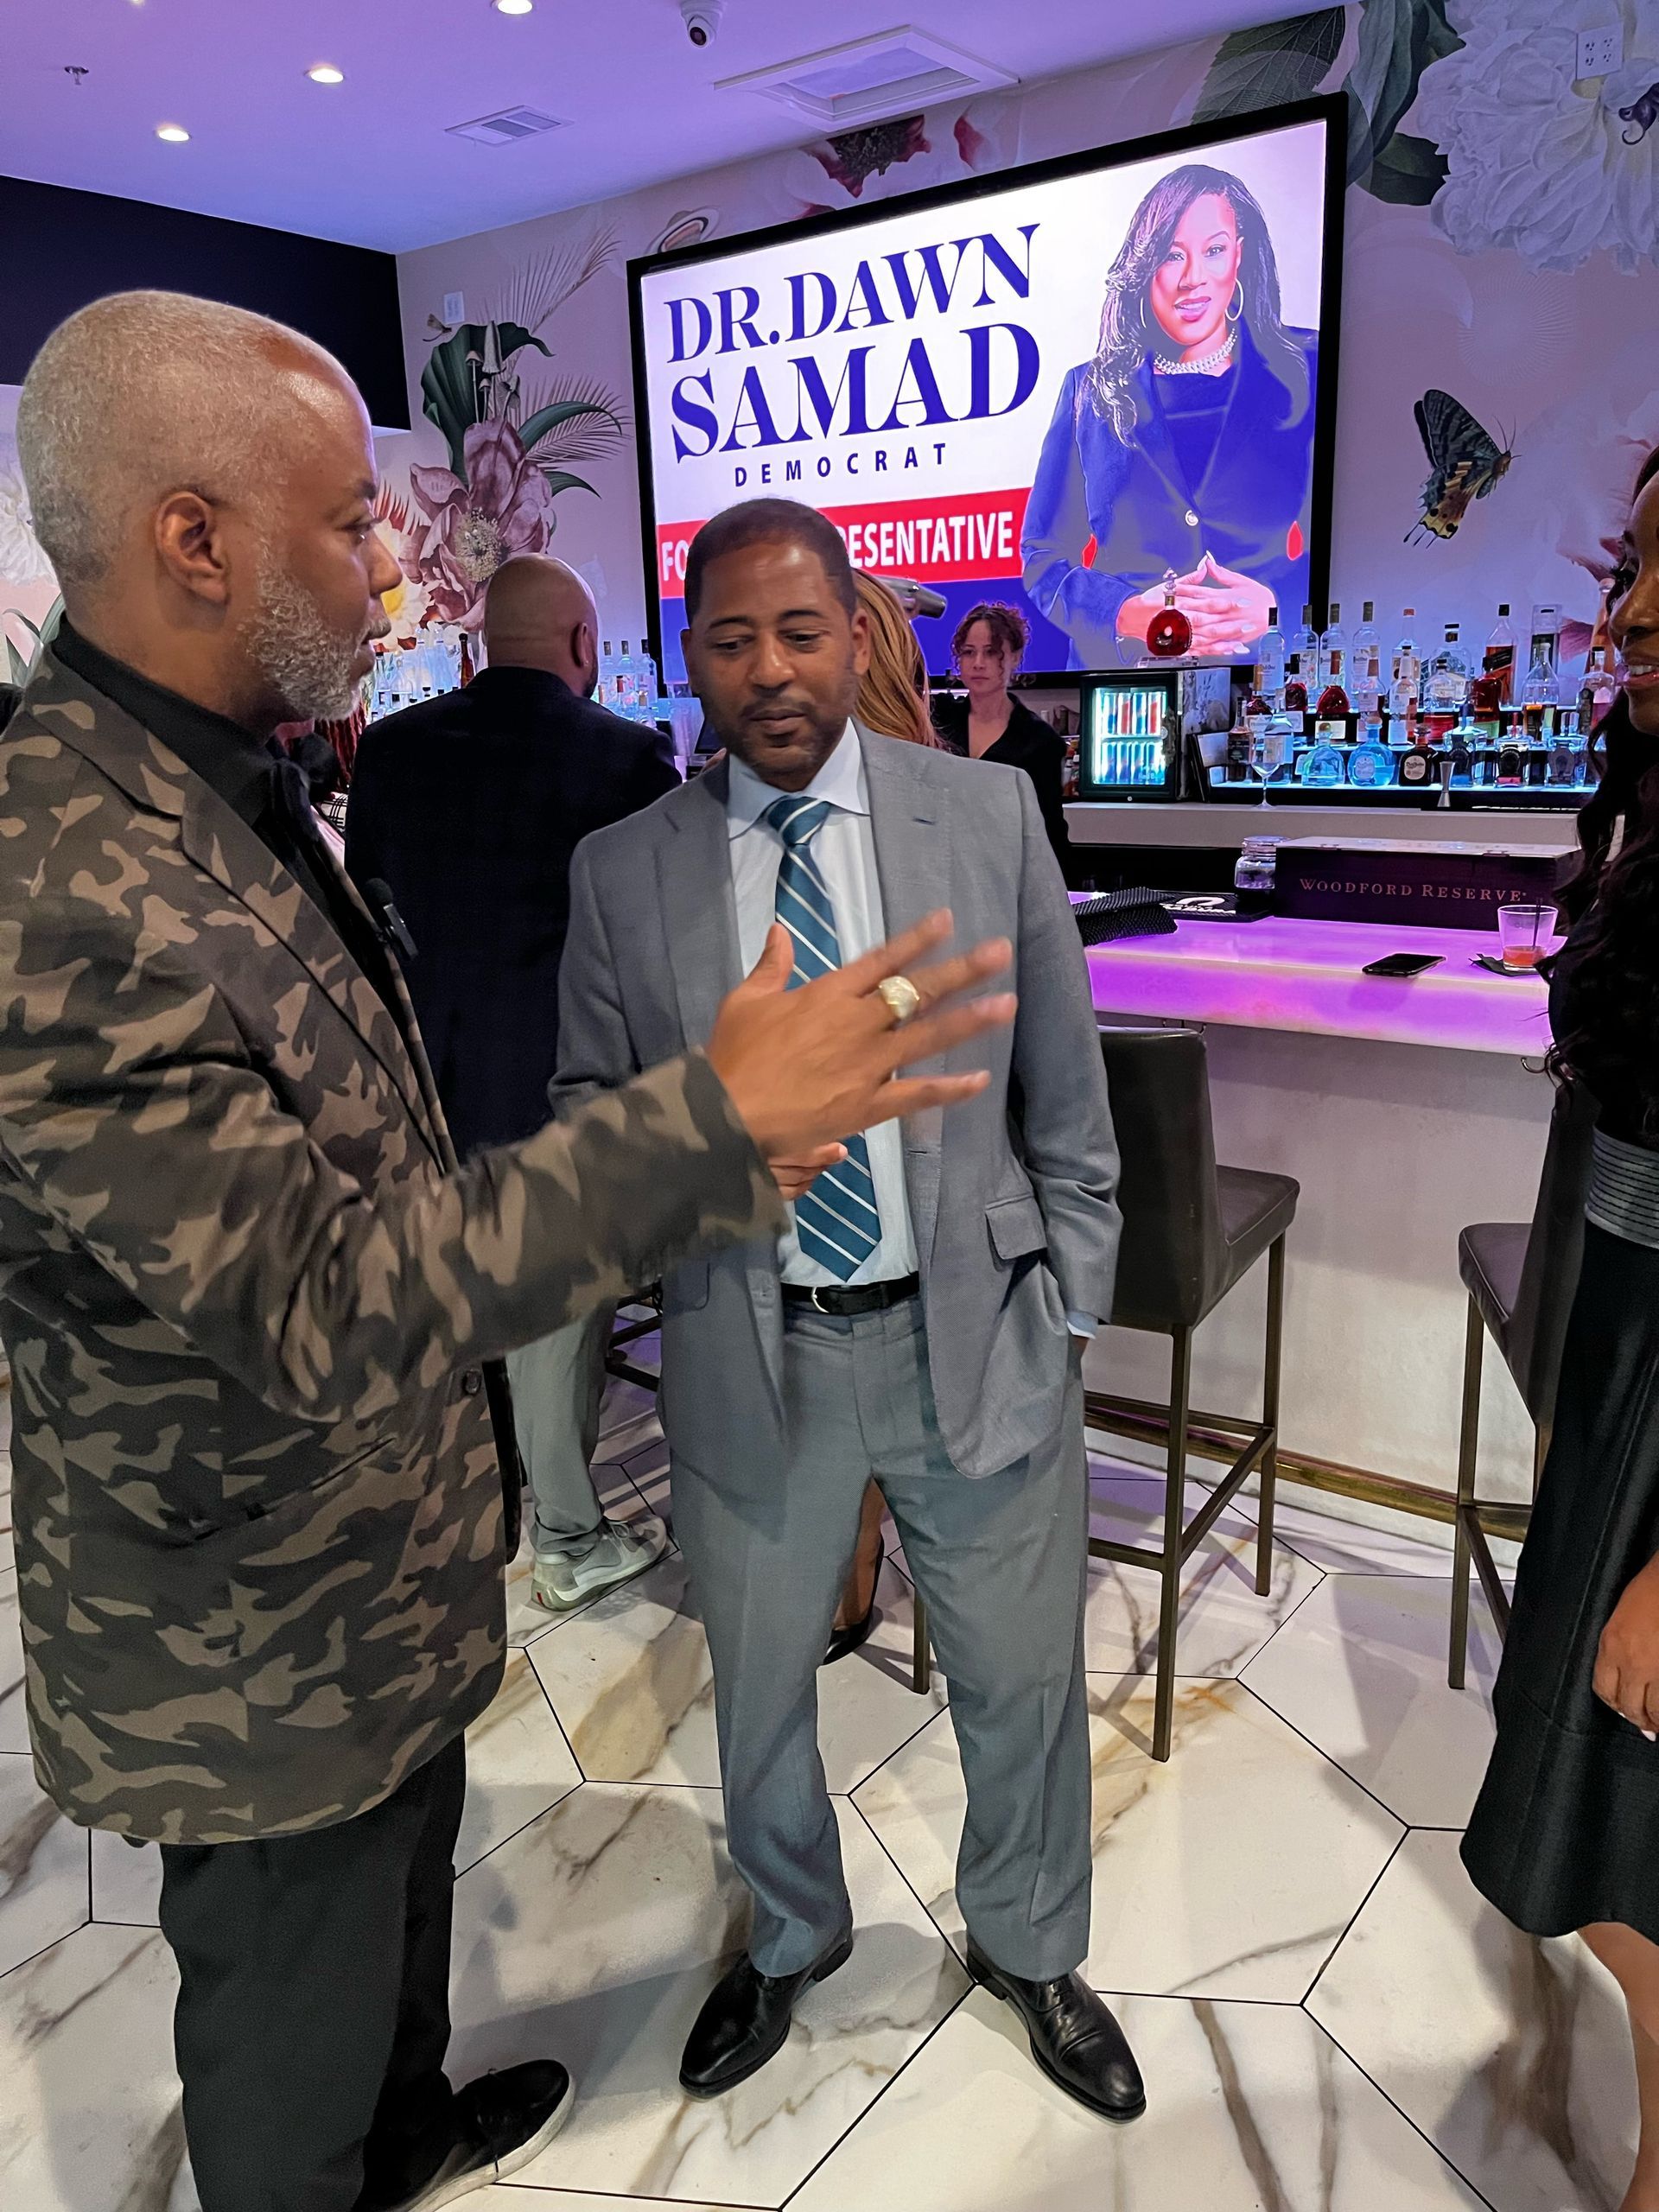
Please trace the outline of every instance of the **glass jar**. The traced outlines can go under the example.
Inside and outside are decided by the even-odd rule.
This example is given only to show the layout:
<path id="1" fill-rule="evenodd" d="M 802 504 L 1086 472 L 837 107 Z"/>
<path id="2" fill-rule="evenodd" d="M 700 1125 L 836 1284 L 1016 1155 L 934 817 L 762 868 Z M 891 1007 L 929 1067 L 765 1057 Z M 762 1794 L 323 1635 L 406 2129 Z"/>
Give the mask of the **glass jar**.
<path id="1" fill-rule="evenodd" d="M 1254 835 L 1244 838 L 1233 878 L 1240 912 L 1266 912 L 1274 890 L 1277 837 Z"/>

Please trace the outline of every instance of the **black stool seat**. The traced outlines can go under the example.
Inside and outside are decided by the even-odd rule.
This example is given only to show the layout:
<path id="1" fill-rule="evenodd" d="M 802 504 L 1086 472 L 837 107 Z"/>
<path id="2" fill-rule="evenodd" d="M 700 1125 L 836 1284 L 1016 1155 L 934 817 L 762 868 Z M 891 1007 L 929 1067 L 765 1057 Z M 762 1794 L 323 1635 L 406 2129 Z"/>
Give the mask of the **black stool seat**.
<path id="1" fill-rule="evenodd" d="M 1217 1297 L 1225 1294 L 1292 1225 L 1300 1198 L 1300 1184 L 1293 1178 L 1273 1172 L 1217 1166 L 1216 1170 L 1222 1233 L 1225 1247 L 1224 1279 Z"/>
<path id="2" fill-rule="evenodd" d="M 1167 1758 L 1172 1738 L 1181 1570 L 1220 1515 L 1252 1475 L 1260 1481 L 1255 1587 L 1263 1595 L 1270 1589 L 1286 1237 L 1296 1211 L 1300 1186 L 1283 1173 L 1218 1166 L 1215 1160 L 1205 1040 L 1195 1030 L 1101 1028 L 1100 1037 L 1124 1173 L 1118 1195 L 1124 1221 L 1111 1322 L 1172 1339 L 1169 1409 L 1105 1394 L 1085 1393 L 1087 1415 L 1094 1425 L 1136 1436 L 1160 1433 L 1166 1443 L 1166 1531 L 1156 1552 L 1090 1535 L 1091 1555 L 1157 1569 L 1161 1580 L 1152 1754 Z M 1192 1332 L 1265 1254 L 1268 1261 L 1262 1418 L 1191 1412 Z M 1217 1487 L 1190 1518 L 1185 1509 L 1185 1465 L 1191 1426 L 1194 1421 L 1238 1447 Z"/>
<path id="3" fill-rule="evenodd" d="M 1495 1342 L 1507 1357 L 1510 1332 L 1517 1306 L 1531 1228 L 1528 1224 L 1488 1223 L 1467 1226 L 1459 1237 L 1459 1274 Z"/>

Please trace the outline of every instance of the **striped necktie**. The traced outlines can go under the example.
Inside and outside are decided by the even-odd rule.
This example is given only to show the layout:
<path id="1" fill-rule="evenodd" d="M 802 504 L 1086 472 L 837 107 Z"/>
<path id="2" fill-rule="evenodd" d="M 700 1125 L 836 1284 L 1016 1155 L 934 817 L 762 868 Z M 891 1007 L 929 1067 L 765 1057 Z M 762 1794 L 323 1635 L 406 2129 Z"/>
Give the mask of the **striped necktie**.
<path id="1" fill-rule="evenodd" d="M 811 842 L 831 811 L 828 802 L 790 794 L 772 804 L 764 816 L 785 844 L 777 881 L 776 914 L 792 936 L 795 957 L 790 988 L 793 988 L 842 965 L 832 899 L 810 853 Z M 880 1242 L 881 1228 L 865 1138 L 860 1134 L 847 1139 L 848 1159 L 822 1173 L 794 1205 L 797 1234 L 802 1254 L 845 1283 L 868 1259 Z"/>

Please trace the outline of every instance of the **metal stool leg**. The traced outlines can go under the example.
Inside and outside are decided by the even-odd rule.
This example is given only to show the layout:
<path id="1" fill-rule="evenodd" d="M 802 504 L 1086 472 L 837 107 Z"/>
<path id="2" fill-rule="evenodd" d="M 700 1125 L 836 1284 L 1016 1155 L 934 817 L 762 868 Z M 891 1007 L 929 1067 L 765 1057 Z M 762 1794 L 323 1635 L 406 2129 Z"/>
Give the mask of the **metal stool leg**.
<path id="1" fill-rule="evenodd" d="M 1272 1589 L 1274 1516 L 1276 1499 L 1276 1461 L 1282 1356 L 1285 1241 L 1282 1236 L 1269 1248 L 1262 1401 L 1262 1424 L 1272 1432 L 1272 1439 L 1262 1458 L 1259 1471 L 1259 1530 L 1255 1585 L 1257 1594 L 1267 1596 Z"/>
<path id="2" fill-rule="evenodd" d="M 1192 1332 L 1183 1326 L 1173 1332 L 1172 1344 L 1170 1414 L 1167 1446 L 1164 1537 L 1160 1563 L 1160 1585 L 1153 1750 L 1154 1759 L 1166 1762 L 1171 1756 L 1185 1515 L 1184 1503 L 1187 1431 L 1190 1403 Z"/>
<path id="3" fill-rule="evenodd" d="M 1448 1686 L 1461 1690 L 1465 1683 L 1471 1567 L 1469 1518 L 1474 1509 L 1480 1394 L 1485 1328 L 1476 1300 L 1471 1296 L 1467 1315 L 1454 1535 L 1454 1569 L 1452 1599 L 1448 1673 Z"/>
<path id="4" fill-rule="evenodd" d="M 927 1695 L 931 1687 L 931 1644 L 927 1606 L 918 1591 L 913 1599 L 914 1637 L 912 1669 L 912 1688 L 917 1694 Z"/>

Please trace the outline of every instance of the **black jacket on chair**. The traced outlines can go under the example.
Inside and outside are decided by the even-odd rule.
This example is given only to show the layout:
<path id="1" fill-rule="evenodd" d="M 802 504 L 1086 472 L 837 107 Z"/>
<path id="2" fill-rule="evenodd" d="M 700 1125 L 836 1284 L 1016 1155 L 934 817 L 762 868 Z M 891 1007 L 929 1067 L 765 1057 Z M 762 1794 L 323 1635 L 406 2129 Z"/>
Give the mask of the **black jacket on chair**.
<path id="1" fill-rule="evenodd" d="M 569 916 L 569 871 L 573 851 L 585 836 L 646 806 L 678 782 L 667 739 L 580 697 L 556 675 L 531 668 L 491 666 L 464 689 L 423 702 L 369 728 L 358 747 L 346 815 L 346 867 L 360 889 L 376 877 L 387 883 L 416 950 L 404 963 L 410 990 L 458 1154 L 526 1136 L 549 1119 L 547 1086 L 557 1063 L 557 982 Z"/>

